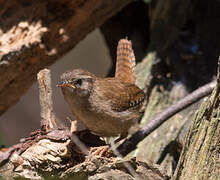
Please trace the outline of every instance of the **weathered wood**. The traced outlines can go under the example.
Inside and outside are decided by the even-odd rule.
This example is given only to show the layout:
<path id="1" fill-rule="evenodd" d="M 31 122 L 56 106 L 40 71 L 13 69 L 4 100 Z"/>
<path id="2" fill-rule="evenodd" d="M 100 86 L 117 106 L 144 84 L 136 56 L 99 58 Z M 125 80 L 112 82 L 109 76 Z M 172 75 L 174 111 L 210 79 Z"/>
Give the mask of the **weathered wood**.
<path id="1" fill-rule="evenodd" d="M 9 162 L 0 168 L 0 172 L 3 177 L 11 179 L 15 178 L 42 179 L 74 179 L 72 180 L 85 179 L 118 179 L 119 177 L 125 180 L 146 179 L 152 180 L 156 179 L 161 180 L 168 180 L 169 178 L 164 171 L 159 169 L 161 168 L 157 165 L 149 162 L 144 162 L 138 161 L 134 158 L 126 159 L 117 158 L 113 157 L 109 158 L 97 156 L 90 156 L 84 157 L 83 154 L 79 155 L 76 151 L 74 151 L 76 147 L 71 144 L 70 138 L 62 141 L 55 141 L 45 138 L 34 144 L 21 154 L 14 153 L 11 157 Z"/>
<path id="2" fill-rule="evenodd" d="M 128 139 L 125 140 L 118 148 L 119 153 L 124 156 L 136 149 L 136 145 L 140 142 L 155 130 L 158 128 L 170 118 L 179 112 L 180 112 L 193 104 L 197 102 L 201 99 L 212 93 L 213 90 L 216 85 L 216 80 L 212 82 L 207 84 L 202 87 L 199 88 L 180 100 L 166 109 L 162 112 L 160 113 L 154 118 L 148 122 L 145 126 L 140 129 Z"/>
<path id="3" fill-rule="evenodd" d="M 51 116 L 53 107 L 52 106 L 51 95 L 52 93 L 49 86 L 50 78 L 48 70 L 43 70 L 38 73 L 38 78 L 40 86 L 40 96 L 43 101 L 41 104 L 42 108 L 43 122 L 41 125 L 41 130 L 36 131 L 31 133 L 29 137 L 23 139 L 17 144 L 9 148 L 4 151 L 0 151 L 0 173 L 5 178 L 14 178 L 45 179 L 49 178 L 60 179 L 98 179 L 102 178 L 107 179 L 111 178 L 118 179 L 118 177 L 125 179 L 141 179 L 145 178 L 152 179 L 169 179 L 169 177 L 156 165 L 149 163 L 138 161 L 134 158 L 126 160 L 114 156 L 112 152 L 108 152 L 104 157 L 100 157 L 87 152 L 88 144 L 83 144 L 78 140 L 82 135 L 72 134 L 69 130 L 60 128 L 56 129 L 51 129 L 55 126 L 50 127 Z M 46 129 L 42 128 L 46 125 Z M 46 99 L 50 102 L 45 102 Z"/>
<path id="4" fill-rule="evenodd" d="M 220 99 L 220 58 L 219 61 L 219 65 L 217 85 L 209 99 L 204 102 L 197 113 L 188 133 L 184 147 L 181 154 L 175 174 L 173 178 L 174 179 L 219 179 L 220 175 L 220 120 L 219 122 L 220 116 L 220 111 L 219 107 Z"/>
<path id="5" fill-rule="evenodd" d="M 173 155 L 167 148 L 171 142 L 175 140 L 181 128 L 187 120 L 192 118 L 192 115 L 195 109 L 193 108 L 198 105 L 194 105 L 189 107 L 185 110 L 179 113 L 172 117 L 141 142 L 138 144 L 138 148 L 134 151 L 132 155 L 134 155 L 140 160 L 150 160 L 153 162 L 161 164 L 161 168 L 164 168 L 170 176 L 172 174 L 175 167 L 172 165 L 176 163 L 176 159 L 174 159 L 175 153 L 174 151 L 178 148 L 177 147 L 173 148 Z M 171 85 L 169 79 L 167 79 L 168 87 L 158 79 L 158 81 L 153 87 L 145 113 L 141 121 L 141 126 L 147 125 L 149 121 L 155 117 L 161 112 L 172 105 L 185 96 L 189 93 L 187 91 L 182 83 Z M 149 54 L 143 62 L 137 66 L 137 76 L 140 77 L 138 83 L 142 84 L 142 88 L 143 87 L 149 76 L 152 68 L 153 63 L 156 57 L 155 54 Z M 144 72 L 146 76 L 143 76 Z"/>
<path id="6" fill-rule="evenodd" d="M 159 166 L 148 162 L 144 162 L 138 161 L 134 158 L 127 159 L 123 159 L 114 157 L 109 158 L 105 157 L 93 156 L 89 156 L 85 157 L 82 153 L 78 153 L 76 150 L 77 146 L 73 144 L 69 137 L 66 137 L 66 139 L 61 139 L 54 140 L 49 138 L 46 136 L 37 142 L 35 142 L 23 152 L 19 153 L 15 151 L 11 156 L 7 163 L 0 167 L 0 173 L 4 178 L 8 178 L 10 179 L 14 178 L 43 179 L 51 178 L 58 179 L 100 179 L 100 178 L 109 179 L 110 178 L 117 179 L 122 176 L 124 180 L 143 179 L 149 179 L 168 180 L 169 178 L 163 170 L 161 170 Z M 63 130 L 56 130 L 53 134 L 58 134 Z"/>
<path id="7" fill-rule="evenodd" d="M 150 9 L 150 38 L 145 35 L 149 32 L 146 27 L 144 33 L 144 25 L 139 28 L 131 26 L 125 26 L 131 28 L 135 32 L 130 32 L 119 24 L 118 26 L 116 21 L 120 19 L 119 15 L 106 22 L 108 23 L 101 27 L 109 46 L 111 43 L 112 39 L 117 39 L 119 34 L 127 33 L 131 39 L 138 39 L 140 35 L 145 38 L 139 48 L 139 52 L 144 51 L 146 57 L 144 59 L 140 64 L 138 64 L 136 69 L 138 82 L 137 83 L 139 86 L 147 91 L 152 88 L 145 114 L 141 122 L 141 126 L 147 125 L 148 121 L 183 97 L 188 93 L 183 83 L 175 84 L 171 84 L 172 78 L 168 77 L 170 72 L 166 70 L 166 66 L 161 65 L 164 59 L 160 57 L 160 52 L 166 50 L 173 42 L 177 40 L 179 29 L 184 23 L 182 19 L 187 13 L 187 9 L 189 5 L 189 1 L 178 1 L 178 4 L 171 0 L 166 2 L 158 1 L 154 7 Z M 159 159 L 170 176 L 174 167 L 171 166 L 176 163 L 172 155 L 170 155 L 168 151 L 162 159 L 161 157 L 168 144 L 174 140 L 185 121 L 189 118 L 190 114 L 188 110 L 173 117 L 140 143 L 137 150 L 132 155 L 141 160 L 150 160 L 157 163 Z M 133 22 L 138 21 L 149 23 L 145 15 L 147 9 L 145 5 L 142 9 L 144 11 L 143 16 L 136 19 L 133 16 Z M 114 47 L 110 47 L 112 54 L 114 54 Z M 110 29 L 112 23 L 117 25 L 117 26 Z M 172 17 L 172 13 L 176 13 L 178 8 L 178 14 Z M 150 82 L 153 74 L 153 84 L 149 83 Z M 149 44 L 145 43 L 147 39 L 150 40 Z M 110 34 L 111 30 L 118 32 Z M 147 44 L 149 48 L 148 55 L 147 52 Z M 126 16 L 126 12 L 120 16 Z M 132 9 L 126 10 L 131 12 Z M 121 13 L 125 11 L 126 7 Z M 157 51 L 154 53 L 151 51 Z"/>
<path id="8" fill-rule="evenodd" d="M 132 0 L 107 0 L 103 1 L 89 0 L 69 1 L 71 0 L 59 1 L 33 1 L 11 1 L 1 0 L 0 3 L 0 80 L 0 115 L 12 105 L 18 101 L 21 96 L 31 85 L 36 78 L 36 75 L 39 70 L 53 63 L 60 57 L 71 49 L 91 31 L 102 24 L 105 20 L 113 15 L 130 2 Z"/>
<path id="9" fill-rule="evenodd" d="M 166 1 L 153 1 L 149 4 L 150 24 L 150 41 L 147 47 L 142 47 L 146 50 L 148 46 L 148 51 L 144 51 L 147 55 L 143 62 L 137 65 L 137 70 L 138 81 L 139 86 L 146 89 L 147 82 L 153 74 L 153 80 L 152 89 L 144 116 L 141 122 L 141 126 L 146 125 L 148 121 L 186 95 L 191 91 L 196 89 L 201 86 L 210 81 L 215 74 L 216 62 L 216 53 L 220 47 L 219 34 L 219 13 L 218 15 L 219 4 L 216 0 L 205 3 L 198 0 L 194 1 L 175 1 L 170 0 Z M 159 128 L 143 141 L 139 145 L 138 149 L 132 154 L 139 159 L 144 160 L 150 160 L 161 164 L 171 175 L 175 169 L 185 137 L 183 131 L 179 131 L 183 126 L 186 133 L 189 127 L 184 125 L 186 121 L 190 124 L 194 116 L 194 112 L 199 108 L 200 102 L 177 114 Z M 102 26 L 102 30 L 107 40 L 107 44 L 111 46 L 113 43 L 112 39 L 117 39 L 119 35 L 129 32 L 131 26 L 124 29 L 122 25 L 117 23 L 121 17 L 126 17 L 126 12 L 120 16 L 113 17 Z M 142 31 L 136 27 L 134 34 L 139 35 Z M 147 22 L 142 18 L 137 18 L 136 21 Z M 110 47 L 111 54 L 114 54 L 114 47 Z M 192 52 L 193 47 L 199 47 L 196 51 Z M 179 142 L 180 147 L 176 146 Z M 112 24 L 116 25 L 111 28 Z M 112 31 L 116 33 L 109 33 Z M 128 6 L 124 10 L 119 13 L 122 13 Z"/>
<path id="10" fill-rule="evenodd" d="M 57 128 L 57 126 L 55 120 L 55 116 L 53 110 L 52 91 L 51 83 L 51 79 L 50 70 L 48 69 L 43 69 L 37 74 L 37 78 L 39 86 L 39 97 L 41 109 L 41 130 L 47 132 L 53 129 Z"/>

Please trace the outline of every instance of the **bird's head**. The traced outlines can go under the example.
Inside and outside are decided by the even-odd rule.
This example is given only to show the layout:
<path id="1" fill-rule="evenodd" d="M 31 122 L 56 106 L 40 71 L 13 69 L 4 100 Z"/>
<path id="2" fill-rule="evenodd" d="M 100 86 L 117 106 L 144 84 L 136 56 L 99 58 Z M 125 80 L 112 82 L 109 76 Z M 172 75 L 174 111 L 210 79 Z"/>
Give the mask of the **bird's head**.
<path id="1" fill-rule="evenodd" d="M 62 74 L 61 76 L 61 80 L 62 81 L 58 82 L 57 87 L 61 87 L 63 91 L 64 94 L 73 95 L 77 95 L 81 97 L 89 96 L 93 86 L 92 85 L 94 81 L 96 78 L 96 76 L 89 72 L 85 70 L 81 69 L 73 69 L 75 70 L 68 71 Z"/>

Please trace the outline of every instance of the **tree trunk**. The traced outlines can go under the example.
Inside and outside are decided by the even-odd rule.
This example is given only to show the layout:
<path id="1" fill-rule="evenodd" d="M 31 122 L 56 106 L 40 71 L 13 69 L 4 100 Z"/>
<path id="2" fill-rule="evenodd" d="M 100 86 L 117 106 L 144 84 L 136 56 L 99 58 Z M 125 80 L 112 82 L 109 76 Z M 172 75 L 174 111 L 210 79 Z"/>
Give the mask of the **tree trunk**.
<path id="1" fill-rule="evenodd" d="M 219 29 L 219 2 L 215 1 L 208 2 L 204 0 L 187 1 L 169 1 L 155 1 L 150 5 L 145 4 L 144 9 L 148 6 L 150 15 L 149 19 L 150 35 L 146 36 L 142 26 L 134 29 L 128 39 L 135 39 L 143 36 L 147 38 L 141 42 L 139 49 L 143 54 L 139 58 L 145 57 L 143 61 L 136 66 L 137 84 L 146 91 L 149 96 L 147 105 L 141 125 L 147 124 L 149 120 L 187 94 L 191 91 L 210 80 L 215 75 L 216 59 L 220 46 Z M 57 2 L 43 2 L 39 4 L 35 2 L 24 3 L 19 6 L 22 10 L 26 15 L 21 17 L 29 17 L 27 12 L 37 9 L 36 11 L 43 23 L 31 23 L 36 15 L 32 15 L 27 23 L 14 23 L 13 18 L 5 19 L 6 23 L 17 24 L 14 30 L 9 31 L 11 27 L 7 27 L 3 32 L 22 32 L 26 29 L 38 29 L 34 44 L 30 43 L 19 49 L 20 54 L 9 54 L 10 51 L 5 53 L 0 64 L 1 79 L 0 92 L 0 113 L 5 110 L 18 99 L 25 89 L 29 87 L 38 69 L 53 62 L 58 57 L 71 48 L 87 33 L 100 24 L 108 17 L 128 3 L 127 1 L 105 1 L 100 4 L 91 0 L 77 4 L 73 1 L 69 2 L 70 6 L 65 6 L 66 0 L 62 5 Z M 192 124 L 180 159 L 179 154 L 185 141 L 185 135 L 194 117 L 195 110 L 199 108 L 199 102 L 173 117 L 140 143 L 138 149 L 130 155 L 134 156 L 143 161 L 150 160 L 158 164 L 171 176 L 176 167 L 176 163 L 179 161 L 174 179 L 217 179 L 219 175 L 219 138 L 220 134 L 219 123 L 219 96 L 220 82 L 217 86 L 210 99 L 203 103 Z M 111 160 L 103 158 L 92 161 L 84 162 L 74 166 L 79 161 L 73 162 L 75 155 L 69 147 L 70 139 L 60 137 L 59 141 L 66 141 L 61 148 L 65 150 L 66 154 L 61 152 L 59 143 L 57 155 L 65 157 L 58 158 L 49 156 L 43 163 L 47 167 L 43 167 L 42 171 L 50 169 L 52 173 L 56 174 L 57 163 L 61 164 L 58 169 L 65 178 L 80 175 L 85 179 L 89 176 L 97 177 L 94 173 L 103 174 L 115 167 L 115 171 L 128 168 L 118 163 L 114 164 Z M 117 44 L 117 38 L 123 38 L 128 35 L 123 33 L 123 27 L 117 16 L 102 26 L 102 31 L 106 38 L 109 45 L 113 42 Z M 13 154 L 12 164 L 21 172 L 21 165 L 18 156 Z M 129 160 L 136 174 L 143 167 L 138 166 L 138 161 Z M 137 17 L 145 22 L 147 12 Z M 123 12 L 133 12 L 135 8 L 131 7 Z M 25 159 L 28 152 L 19 154 Z M 70 169 L 62 172 L 68 163 Z M 110 54 L 115 54 L 115 44 Z M 166 179 L 167 175 L 162 175 L 160 179 Z M 33 168 L 33 174 L 40 171 Z M 199 48 L 195 51 L 191 51 L 195 46 Z M 24 174 L 28 167 L 24 164 Z M 132 22 L 140 20 L 133 17 Z M 49 166 L 54 163 L 55 170 Z M 62 22 L 67 17 L 67 24 Z M 29 154 L 30 159 L 36 156 Z M 23 6 L 31 7 L 23 10 Z M 145 172 L 155 167 L 149 167 Z M 132 178 L 127 173 L 127 179 Z M 39 53 L 36 57 L 31 54 Z M 92 8 L 88 13 L 88 6 Z M 96 20 L 104 14 L 103 18 Z M 112 7 L 109 2 L 114 2 Z M 39 14 L 39 9 L 44 12 Z M 122 31 L 117 34 L 112 32 Z M 151 41 L 146 44 L 146 39 Z M 142 3 L 137 9 L 141 9 Z M 48 159 L 51 164 L 47 165 Z M 144 168 L 149 165 L 143 164 Z M 47 140 L 42 142 L 48 144 Z M 86 14 L 85 18 L 81 13 Z M 148 47 L 148 53 L 145 52 Z M 113 9 L 110 14 L 108 12 Z M 137 33 L 141 28 L 141 32 Z"/>
<path id="2" fill-rule="evenodd" d="M 220 37 L 218 31 L 220 31 L 218 9 L 220 5 L 218 1 L 210 1 L 207 6 L 205 1 L 177 1 L 169 0 L 167 1 L 153 1 L 149 4 L 145 4 L 140 2 L 133 2 L 119 13 L 107 21 L 101 28 L 109 48 L 114 62 L 115 58 L 115 50 L 116 46 L 114 44 L 120 36 L 124 37 L 128 36 L 128 39 L 133 39 L 138 41 L 133 44 L 133 48 L 138 52 L 137 61 L 143 58 L 143 62 L 137 65 L 136 71 L 137 73 L 138 85 L 146 90 L 149 95 L 148 104 L 146 108 L 144 117 L 141 121 L 141 126 L 143 126 L 160 112 L 188 94 L 191 91 L 210 81 L 215 74 L 216 65 L 218 53 L 220 46 Z M 194 112 L 199 108 L 201 101 L 196 104 L 177 114 L 146 138 L 139 144 L 138 148 L 132 155 L 142 160 L 150 160 L 162 165 L 169 175 L 172 175 L 176 167 L 182 147 L 185 141 L 185 137 L 194 116 Z M 198 47 L 197 52 L 191 52 L 194 46 Z M 129 14 L 135 14 L 130 18 Z M 129 18 L 129 22 L 125 21 Z M 143 39 L 139 40 L 140 36 Z"/>
<path id="3" fill-rule="evenodd" d="M 218 76 L 217 85 L 212 94 L 201 106 L 198 112 L 196 113 L 195 118 L 191 126 L 186 139 L 186 142 L 182 151 L 175 174 L 173 179 L 219 179 L 220 177 L 220 120 L 219 122 L 220 116 L 220 107 L 219 109 L 220 101 L 220 60 L 219 58 Z"/>

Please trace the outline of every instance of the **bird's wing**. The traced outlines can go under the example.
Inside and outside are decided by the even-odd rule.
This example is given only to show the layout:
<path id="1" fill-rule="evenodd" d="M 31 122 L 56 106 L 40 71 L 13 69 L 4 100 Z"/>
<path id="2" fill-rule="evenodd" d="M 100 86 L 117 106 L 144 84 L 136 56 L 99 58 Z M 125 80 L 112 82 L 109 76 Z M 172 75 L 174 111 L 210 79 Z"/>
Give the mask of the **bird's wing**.
<path id="1" fill-rule="evenodd" d="M 119 112 L 127 110 L 131 108 L 140 108 L 145 98 L 145 93 L 139 88 L 136 85 L 121 81 L 116 79 L 110 78 L 105 78 L 99 82 L 102 88 L 102 93 L 99 95 L 103 96 L 101 97 L 104 102 L 107 101 L 111 103 L 112 110 L 118 111 Z M 114 83 L 114 87 L 113 85 Z"/>
<path id="2" fill-rule="evenodd" d="M 128 82 L 133 84 L 135 83 L 134 70 L 135 64 L 136 66 L 134 53 L 133 51 L 131 41 L 130 41 L 126 39 L 121 39 L 118 44 L 117 49 L 117 54 L 116 67 L 115 78 L 125 82 Z"/>
<path id="3" fill-rule="evenodd" d="M 116 97 L 114 103 L 112 107 L 112 109 L 119 112 L 127 110 L 131 108 L 140 108 L 143 103 L 144 99 L 145 99 L 145 95 L 143 91 L 136 86 L 135 87 L 134 85 L 129 87 L 129 86 L 125 89 L 121 91 L 123 93 L 120 93 L 120 97 Z"/>

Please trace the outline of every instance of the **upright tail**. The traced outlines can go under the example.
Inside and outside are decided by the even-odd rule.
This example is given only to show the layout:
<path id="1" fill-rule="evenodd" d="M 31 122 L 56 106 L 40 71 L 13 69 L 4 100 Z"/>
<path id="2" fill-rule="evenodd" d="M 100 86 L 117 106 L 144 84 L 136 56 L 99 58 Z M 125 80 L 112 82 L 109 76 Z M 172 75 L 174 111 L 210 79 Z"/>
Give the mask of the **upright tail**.
<path id="1" fill-rule="evenodd" d="M 117 78 L 125 82 L 128 82 L 133 84 L 135 83 L 134 70 L 135 65 L 136 65 L 134 53 L 132 47 L 132 42 L 126 39 L 121 39 L 118 44 L 117 49 L 117 56 L 116 67 L 115 78 Z"/>

